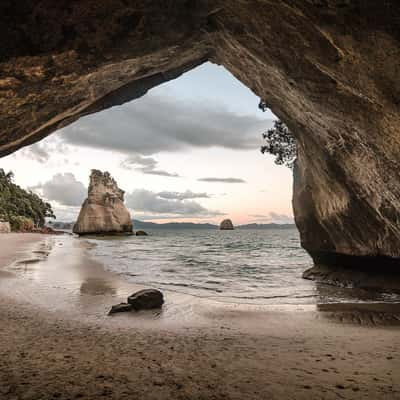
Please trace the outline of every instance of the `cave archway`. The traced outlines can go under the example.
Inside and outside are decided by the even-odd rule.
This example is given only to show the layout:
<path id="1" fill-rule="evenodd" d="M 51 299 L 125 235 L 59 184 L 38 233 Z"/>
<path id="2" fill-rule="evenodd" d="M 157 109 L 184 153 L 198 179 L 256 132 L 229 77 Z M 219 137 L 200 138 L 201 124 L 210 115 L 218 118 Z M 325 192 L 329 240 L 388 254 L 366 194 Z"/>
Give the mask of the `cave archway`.
<path id="1" fill-rule="evenodd" d="M 56 4 L 48 0 L 36 1 L 26 0 L 21 5 L 7 0 L 0 5 L 2 45 L 0 56 L 1 121 L 0 156 L 7 155 L 21 147 L 33 143 L 82 116 L 140 97 L 150 88 L 175 77 L 207 60 L 223 65 L 262 99 L 266 99 L 273 112 L 284 121 L 295 134 L 299 144 L 298 162 L 295 173 L 294 200 L 295 217 L 303 245 L 317 262 L 372 265 L 399 265 L 400 209 L 399 161 L 400 85 L 398 78 L 400 8 L 395 0 L 379 3 L 373 0 L 334 0 L 280 1 L 256 0 L 247 2 L 192 0 L 174 2 L 156 1 L 66 1 Z"/>

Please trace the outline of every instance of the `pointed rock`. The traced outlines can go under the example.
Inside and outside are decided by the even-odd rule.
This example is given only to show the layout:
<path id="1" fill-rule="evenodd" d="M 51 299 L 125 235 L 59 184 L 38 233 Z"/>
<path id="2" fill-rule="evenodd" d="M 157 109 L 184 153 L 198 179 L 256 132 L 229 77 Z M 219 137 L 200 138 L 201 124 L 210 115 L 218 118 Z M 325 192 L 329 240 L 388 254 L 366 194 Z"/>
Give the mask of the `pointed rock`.
<path id="1" fill-rule="evenodd" d="M 80 235 L 89 234 L 111 234 L 132 233 L 133 227 L 130 214 L 124 203 L 124 191 L 119 189 L 116 182 L 108 172 L 102 172 L 98 170 L 92 170 L 90 177 L 90 181 L 87 198 L 83 204 L 77 221 L 72 231 Z"/>

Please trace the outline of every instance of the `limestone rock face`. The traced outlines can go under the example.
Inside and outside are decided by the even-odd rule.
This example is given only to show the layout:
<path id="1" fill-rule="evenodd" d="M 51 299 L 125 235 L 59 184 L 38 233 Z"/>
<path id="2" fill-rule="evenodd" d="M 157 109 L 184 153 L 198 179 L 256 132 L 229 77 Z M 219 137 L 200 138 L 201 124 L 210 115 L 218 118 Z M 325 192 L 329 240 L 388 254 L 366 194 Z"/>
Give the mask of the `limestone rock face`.
<path id="1" fill-rule="evenodd" d="M 220 230 L 234 230 L 234 227 L 232 221 L 229 219 L 225 219 L 221 222 L 220 226 Z"/>
<path id="2" fill-rule="evenodd" d="M 88 192 L 88 196 L 83 204 L 77 221 L 73 228 L 73 232 L 81 235 L 86 234 L 98 234 L 105 233 L 109 234 L 120 233 L 131 233 L 133 228 L 130 214 L 124 204 L 124 192 L 118 188 L 117 184 L 108 172 L 103 172 L 96 170 L 92 170 Z"/>
<path id="3" fill-rule="evenodd" d="M 398 0 L 303 0 L 260 0 L 246 1 L 216 0 L 177 1 L 172 8 L 169 1 L 134 0 L 57 2 L 50 0 L 25 0 L 22 8 L 18 2 L 5 1 L 0 6 L 0 33 L 3 41 L 0 51 L 0 157 L 38 140 L 84 116 L 140 97 L 151 88 L 176 77 L 206 61 L 221 64 L 265 101 L 274 113 L 287 124 L 298 140 L 298 160 L 295 173 L 293 205 L 302 244 L 317 261 L 346 262 L 353 263 L 355 257 L 369 257 L 378 268 L 391 258 L 400 269 L 400 81 L 399 77 L 400 49 L 400 6 Z"/>

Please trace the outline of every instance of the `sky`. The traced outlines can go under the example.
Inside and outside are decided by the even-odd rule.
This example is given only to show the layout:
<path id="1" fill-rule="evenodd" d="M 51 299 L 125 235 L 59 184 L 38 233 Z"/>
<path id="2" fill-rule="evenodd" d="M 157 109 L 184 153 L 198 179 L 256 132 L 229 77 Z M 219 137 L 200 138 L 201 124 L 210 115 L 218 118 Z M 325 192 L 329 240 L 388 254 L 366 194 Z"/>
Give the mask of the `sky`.
<path id="1" fill-rule="evenodd" d="M 140 99 L 83 118 L 42 140 L 0 160 L 0 167 L 15 174 L 15 183 L 42 196 L 51 203 L 59 221 L 75 221 L 86 194 L 91 169 L 108 170 L 125 192 L 125 203 L 135 219 L 147 220 L 155 222 L 184 221 L 219 223 L 223 218 L 231 218 L 234 224 L 275 222 L 284 223 L 293 221 L 291 201 L 292 191 L 292 171 L 287 167 L 274 165 L 274 157 L 260 152 L 263 131 L 271 127 L 275 116 L 269 111 L 263 112 L 258 109 L 259 98 L 221 66 L 205 63 L 174 80 L 165 83 L 151 90 Z"/>

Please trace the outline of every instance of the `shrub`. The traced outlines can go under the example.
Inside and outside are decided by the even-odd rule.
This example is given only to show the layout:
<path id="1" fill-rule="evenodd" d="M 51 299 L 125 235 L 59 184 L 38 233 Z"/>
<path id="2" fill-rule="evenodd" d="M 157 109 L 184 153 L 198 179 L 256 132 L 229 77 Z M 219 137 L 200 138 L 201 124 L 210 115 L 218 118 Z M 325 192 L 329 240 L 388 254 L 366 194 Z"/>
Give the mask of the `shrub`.
<path id="1" fill-rule="evenodd" d="M 34 230 L 34 224 L 33 220 L 24 216 L 11 216 L 10 221 L 11 230 L 14 231 L 30 232 Z"/>
<path id="2" fill-rule="evenodd" d="M 274 123 L 274 127 L 263 133 L 263 137 L 266 142 L 266 144 L 260 148 L 262 153 L 267 152 L 271 154 L 276 156 L 275 163 L 279 165 L 285 165 L 289 167 L 289 168 L 293 168 L 294 163 L 297 155 L 297 151 L 296 140 L 286 125 L 280 120 L 276 120 Z"/>
<path id="3" fill-rule="evenodd" d="M 11 172 L 6 173 L 3 169 L 0 168 L 0 219 L 11 222 L 10 223 L 12 230 L 30 230 L 35 227 L 40 228 L 44 226 L 46 218 L 55 218 L 53 211 L 50 204 L 43 201 L 37 194 L 24 190 L 13 182 L 13 173 Z"/>

